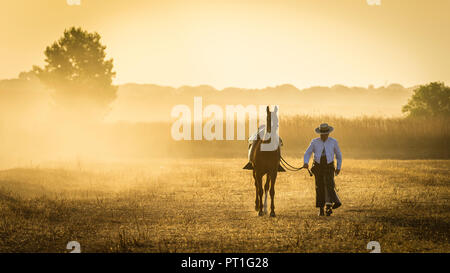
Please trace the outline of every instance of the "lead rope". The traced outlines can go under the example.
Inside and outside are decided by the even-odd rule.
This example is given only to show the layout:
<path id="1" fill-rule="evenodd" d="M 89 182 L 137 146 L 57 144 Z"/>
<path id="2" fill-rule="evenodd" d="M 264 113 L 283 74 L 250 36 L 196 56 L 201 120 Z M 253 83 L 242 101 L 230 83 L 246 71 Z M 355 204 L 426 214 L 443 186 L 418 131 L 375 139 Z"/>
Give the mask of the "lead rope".
<path id="1" fill-rule="evenodd" d="M 281 156 L 280 157 L 281 161 L 280 162 L 283 167 L 290 171 L 299 171 L 305 167 L 302 167 L 298 168 L 291 165 Z M 313 175 L 309 169 L 307 168 L 306 168 L 308 171 L 311 177 L 312 175 L 313 177 Z"/>

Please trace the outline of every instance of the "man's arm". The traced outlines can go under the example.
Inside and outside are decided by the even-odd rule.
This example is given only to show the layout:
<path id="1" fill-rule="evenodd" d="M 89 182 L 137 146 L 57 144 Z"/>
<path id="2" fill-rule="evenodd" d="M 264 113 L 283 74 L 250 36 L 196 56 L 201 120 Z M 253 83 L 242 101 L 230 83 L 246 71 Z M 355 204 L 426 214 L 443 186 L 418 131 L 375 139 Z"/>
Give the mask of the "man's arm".
<path id="1" fill-rule="evenodd" d="M 342 164 L 342 154 L 339 147 L 337 140 L 334 146 L 334 151 L 336 155 L 337 165 L 336 175 L 339 174 Z"/>
<path id="2" fill-rule="evenodd" d="M 304 157 L 304 166 L 302 167 L 308 168 L 308 164 L 313 151 L 313 142 L 312 140 L 309 146 L 305 152 Z"/>

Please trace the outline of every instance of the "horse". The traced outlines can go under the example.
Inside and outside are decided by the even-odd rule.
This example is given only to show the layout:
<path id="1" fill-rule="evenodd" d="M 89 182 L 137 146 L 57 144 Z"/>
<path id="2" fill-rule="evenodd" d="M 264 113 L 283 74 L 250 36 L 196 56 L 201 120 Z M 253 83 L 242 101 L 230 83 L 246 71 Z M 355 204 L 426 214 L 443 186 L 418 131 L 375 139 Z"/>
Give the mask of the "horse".
<path id="1" fill-rule="evenodd" d="M 257 140 L 255 144 L 255 151 L 253 155 L 252 166 L 253 164 L 253 177 L 255 181 L 256 195 L 255 206 L 255 210 L 259 212 L 259 216 L 267 215 L 267 195 L 270 188 L 271 208 L 270 217 L 276 217 L 274 204 L 275 190 L 275 184 L 281 156 L 280 149 L 280 140 L 277 134 L 278 123 L 278 119 L 276 115 L 278 110 L 277 106 L 271 113 L 268 105 L 266 109 L 267 117 L 265 131 L 262 140 L 259 134 L 257 136 Z M 271 149 L 261 149 L 261 144 L 271 145 L 267 143 L 275 144 L 278 146 Z M 262 180 L 264 175 L 266 175 L 266 180 L 264 188 L 265 195 L 264 204 L 262 203 L 263 191 Z M 273 143 L 272 142 L 272 136 L 278 137 L 278 141 Z M 272 117 L 272 113 L 274 113 L 274 120 Z"/>

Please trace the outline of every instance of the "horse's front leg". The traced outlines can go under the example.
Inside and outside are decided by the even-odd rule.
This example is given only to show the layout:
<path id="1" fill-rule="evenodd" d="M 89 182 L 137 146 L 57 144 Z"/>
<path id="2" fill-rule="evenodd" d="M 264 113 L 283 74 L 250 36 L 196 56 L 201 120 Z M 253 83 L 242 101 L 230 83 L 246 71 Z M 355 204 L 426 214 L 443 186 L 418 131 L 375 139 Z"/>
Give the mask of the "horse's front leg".
<path id="1" fill-rule="evenodd" d="M 271 211 L 270 215 L 271 217 L 275 217 L 276 216 L 275 213 L 274 196 L 275 198 L 275 184 L 277 176 L 277 170 L 276 170 L 272 172 L 270 176 L 271 176 L 270 196 L 271 196 Z"/>
<path id="2" fill-rule="evenodd" d="M 264 209 L 264 213 L 266 216 L 267 212 L 267 205 L 268 193 L 270 186 L 270 176 L 268 173 L 266 176 L 266 182 L 264 188 L 264 206 L 263 204 Z"/>

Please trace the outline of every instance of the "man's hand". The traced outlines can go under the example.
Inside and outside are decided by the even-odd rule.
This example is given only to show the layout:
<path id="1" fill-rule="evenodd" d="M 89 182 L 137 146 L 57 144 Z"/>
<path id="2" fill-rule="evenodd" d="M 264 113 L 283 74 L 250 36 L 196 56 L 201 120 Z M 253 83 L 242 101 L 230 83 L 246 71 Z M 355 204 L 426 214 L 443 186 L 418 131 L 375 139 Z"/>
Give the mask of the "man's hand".
<path id="1" fill-rule="evenodd" d="M 309 168 L 308 163 L 304 163 L 303 168 L 309 169 L 307 168 Z"/>
<path id="2" fill-rule="evenodd" d="M 340 169 L 336 169 L 335 172 L 335 176 L 336 176 L 340 173 Z"/>

